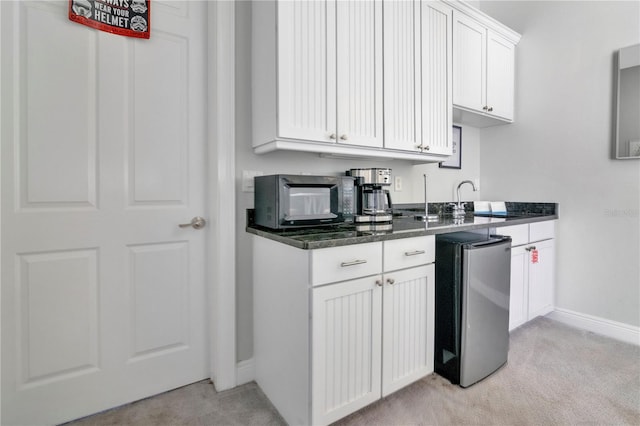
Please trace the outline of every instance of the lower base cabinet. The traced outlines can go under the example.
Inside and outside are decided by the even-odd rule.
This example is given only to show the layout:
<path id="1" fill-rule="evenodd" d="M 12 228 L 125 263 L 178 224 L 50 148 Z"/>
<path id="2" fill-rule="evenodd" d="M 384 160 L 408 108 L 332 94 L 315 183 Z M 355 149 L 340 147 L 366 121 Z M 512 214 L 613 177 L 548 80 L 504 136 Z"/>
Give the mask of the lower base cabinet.
<path id="1" fill-rule="evenodd" d="M 313 424 L 326 424 L 331 423 L 433 372 L 434 264 L 389 273 L 322 287 L 313 290 L 312 366 Z"/>
<path id="2" fill-rule="evenodd" d="M 254 238 L 254 318 L 256 381 L 289 424 L 305 424 L 324 425 L 334 422 L 395 391 L 433 372 L 435 272 L 434 264 L 435 238 L 428 236 L 385 242 L 357 245 L 350 251 L 341 248 L 329 249 L 321 256 L 258 237 Z M 325 284 L 314 284 L 313 277 L 323 277 L 313 269 L 332 270 L 332 264 L 315 264 L 320 258 L 337 264 L 350 275 L 353 267 L 371 268 L 357 254 L 377 252 L 378 272 L 373 275 Z M 342 259 L 333 255 L 341 252 L 350 254 Z"/>
<path id="3" fill-rule="evenodd" d="M 529 267 L 527 276 L 528 280 L 527 293 L 527 320 L 530 320 L 538 316 L 545 315 L 554 309 L 554 295 L 555 291 L 554 284 L 555 258 L 555 239 L 539 241 L 531 243 L 531 248 L 528 252 L 529 258 L 528 265 Z M 537 261 L 531 260 L 534 257 L 533 250 L 537 251 Z"/>
<path id="4" fill-rule="evenodd" d="M 538 316 L 545 315 L 554 310 L 555 277 L 555 229 L 553 221 L 535 223 L 498 228 L 496 232 L 500 234 L 512 236 L 511 275 L 509 318 L 509 331 L 517 327 Z"/>
<path id="5" fill-rule="evenodd" d="M 313 289 L 312 349 L 312 424 L 329 424 L 371 403 L 380 398 L 381 373 L 382 301 L 382 289 L 375 284 L 381 277 L 370 277 Z"/>

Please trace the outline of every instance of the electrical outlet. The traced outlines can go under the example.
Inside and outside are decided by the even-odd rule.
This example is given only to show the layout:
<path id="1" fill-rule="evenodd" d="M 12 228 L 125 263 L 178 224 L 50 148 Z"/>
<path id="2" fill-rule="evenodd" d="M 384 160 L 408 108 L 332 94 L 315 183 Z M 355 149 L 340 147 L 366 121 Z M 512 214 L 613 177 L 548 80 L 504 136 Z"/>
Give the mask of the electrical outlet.
<path id="1" fill-rule="evenodd" d="M 400 176 L 396 176 L 394 182 L 394 189 L 397 193 L 398 192 L 402 191 L 402 177 Z"/>
<path id="2" fill-rule="evenodd" d="M 254 177 L 263 175 L 263 171 L 253 171 L 243 170 L 242 179 L 242 192 L 254 192 Z"/>

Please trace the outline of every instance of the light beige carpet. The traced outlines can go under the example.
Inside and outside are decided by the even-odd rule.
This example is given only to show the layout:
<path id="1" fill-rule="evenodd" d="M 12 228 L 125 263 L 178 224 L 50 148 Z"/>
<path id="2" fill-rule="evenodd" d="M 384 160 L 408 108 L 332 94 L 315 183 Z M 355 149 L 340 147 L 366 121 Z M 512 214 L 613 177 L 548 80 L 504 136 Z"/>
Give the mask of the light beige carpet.
<path id="1" fill-rule="evenodd" d="M 539 318 L 512 332 L 508 364 L 489 377 L 465 390 L 436 375 L 431 375 L 384 399 L 340 421 L 339 425 L 521 425 L 640 425 L 640 347 L 624 343 L 572 328 L 546 318 Z M 75 425 L 279 425 L 285 423 L 254 382 L 219 394 L 207 380 L 77 421 Z"/>

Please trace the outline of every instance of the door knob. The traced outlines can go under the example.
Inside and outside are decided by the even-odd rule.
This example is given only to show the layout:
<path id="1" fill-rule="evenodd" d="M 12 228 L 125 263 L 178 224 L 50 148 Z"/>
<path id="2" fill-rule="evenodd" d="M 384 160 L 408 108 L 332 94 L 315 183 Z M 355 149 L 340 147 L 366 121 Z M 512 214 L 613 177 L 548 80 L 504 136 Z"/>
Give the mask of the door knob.
<path id="1" fill-rule="evenodd" d="M 190 223 L 181 224 L 177 225 L 181 228 L 191 227 L 195 229 L 203 229 L 206 224 L 206 220 L 202 217 L 197 216 L 192 219 Z"/>

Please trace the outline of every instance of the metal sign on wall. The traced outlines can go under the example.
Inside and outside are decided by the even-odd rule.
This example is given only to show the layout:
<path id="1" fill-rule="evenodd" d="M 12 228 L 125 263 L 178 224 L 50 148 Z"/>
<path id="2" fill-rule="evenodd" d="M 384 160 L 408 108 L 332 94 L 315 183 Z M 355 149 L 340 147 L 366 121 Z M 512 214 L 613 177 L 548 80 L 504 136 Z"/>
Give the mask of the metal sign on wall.
<path id="1" fill-rule="evenodd" d="M 125 36 L 148 39 L 150 36 L 150 6 L 151 0 L 69 0 L 69 20 L 103 31 Z"/>

